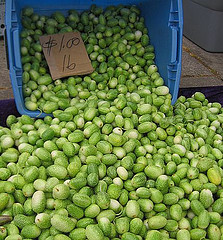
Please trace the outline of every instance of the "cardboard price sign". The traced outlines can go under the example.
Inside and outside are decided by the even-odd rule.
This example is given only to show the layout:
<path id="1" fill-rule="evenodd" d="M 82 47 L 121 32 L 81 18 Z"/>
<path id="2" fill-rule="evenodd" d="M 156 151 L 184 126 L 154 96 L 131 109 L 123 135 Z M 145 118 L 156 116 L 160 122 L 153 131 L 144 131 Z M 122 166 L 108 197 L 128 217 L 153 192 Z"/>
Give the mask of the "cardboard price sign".
<path id="1" fill-rule="evenodd" d="M 59 78 L 66 77 L 74 75 L 82 75 L 92 73 L 94 69 L 92 68 L 91 62 L 89 58 L 83 41 L 79 32 L 70 32 L 68 33 L 64 33 L 49 35 L 45 35 L 40 37 L 40 42 L 42 46 L 44 54 L 48 64 L 50 71 L 51 75 L 54 80 Z"/>

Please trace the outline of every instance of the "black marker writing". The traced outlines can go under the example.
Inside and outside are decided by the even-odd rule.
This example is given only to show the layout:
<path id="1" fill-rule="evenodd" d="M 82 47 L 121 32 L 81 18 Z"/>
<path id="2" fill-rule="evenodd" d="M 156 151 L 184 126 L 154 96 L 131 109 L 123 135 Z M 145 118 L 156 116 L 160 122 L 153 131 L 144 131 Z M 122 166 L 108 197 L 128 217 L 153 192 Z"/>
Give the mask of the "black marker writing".
<path id="1" fill-rule="evenodd" d="M 71 48 L 72 46 L 76 46 L 80 43 L 80 39 L 76 37 L 74 37 L 68 40 L 66 46 L 68 47 L 66 48 Z"/>
<path id="2" fill-rule="evenodd" d="M 48 41 L 43 44 L 42 46 L 43 48 L 47 48 L 47 54 L 50 56 L 51 51 L 53 47 L 57 46 L 57 44 L 56 40 L 51 38 L 51 36 L 50 36 Z"/>
<path id="3" fill-rule="evenodd" d="M 61 52 L 65 47 L 69 49 L 73 47 L 74 46 L 75 46 L 79 45 L 80 41 L 81 40 L 77 37 L 73 37 L 67 40 L 68 41 L 63 40 L 65 39 L 65 35 L 63 35 L 60 41 L 60 46 L 58 50 L 58 52 Z M 54 39 L 50 36 L 48 40 L 42 44 L 42 47 L 47 49 L 47 54 L 50 56 L 52 48 L 53 48 L 58 45 L 58 44 L 57 40 Z"/>
<path id="4" fill-rule="evenodd" d="M 59 51 L 59 53 L 62 49 L 63 48 L 66 46 L 64 44 L 63 46 L 64 36 L 65 38 L 64 34 L 61 40 Z"/>
<path id="5" fill-rule="evenodd" d="M 74 70 L 76 66 L 77 65 L 73 62 L 71 62 L 70 55 L 67 56 L 65 53 L 63 60 L 63 64 L 62 69 L 63 73 L 66 69 L 70 70 Z"/>

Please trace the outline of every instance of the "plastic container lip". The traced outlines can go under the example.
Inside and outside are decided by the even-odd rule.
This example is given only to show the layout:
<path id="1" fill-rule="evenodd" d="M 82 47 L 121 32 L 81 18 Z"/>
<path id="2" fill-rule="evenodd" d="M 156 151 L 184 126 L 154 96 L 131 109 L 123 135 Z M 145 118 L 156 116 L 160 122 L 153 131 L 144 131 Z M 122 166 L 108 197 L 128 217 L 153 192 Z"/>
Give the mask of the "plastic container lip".
<path id="1" fill-rule="evenodd" d="M 192 1 L 204 7 L 217 11 L 223 11 L 223 1 L 221 0 L 210 0 L 212 1 L 208 0 L 189 0 L 187 1 Z"/>

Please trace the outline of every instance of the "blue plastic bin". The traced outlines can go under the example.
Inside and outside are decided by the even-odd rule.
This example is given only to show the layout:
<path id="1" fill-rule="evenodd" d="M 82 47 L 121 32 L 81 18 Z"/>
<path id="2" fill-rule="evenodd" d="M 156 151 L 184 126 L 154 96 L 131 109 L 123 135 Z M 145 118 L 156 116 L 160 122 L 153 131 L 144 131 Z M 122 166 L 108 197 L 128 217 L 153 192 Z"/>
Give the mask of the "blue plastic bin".
<path id="1" fill-rule="evenodd" d="M 155 60 L 161 74 L 173 97 L 172 100 L 172 104 L 176 101 L 178 94 L 181 71 L 182 36 L 183 24 L 182 0 L 65 0 L 61 1 L 57 0 L 46 0 L 42 1 L 32 0 L 6 0 L 6 15 L 5 19 L 8 49 L 9 66 L 11 82 L 17 108 L 20 114 L 25 114 L 34 117 L 44 117 L 46 114 L 35 111 L 30 111 L 25 108 L 22 90 L 22 68 L 20 52 L 20 33 L 21 27 L 20 16 L 22 8 L 29 6 L 33 7 L 35 12 L 40 14 L 49 15 L 56 11 L 60 11 L 66 14 L 69 9 L 75 9 L 81 11 L 89 8 L 92 3 L 104 7 L 111 5 L 116 5 L 120 4 L 129 5 L 136 5 L 141 9 L 141 13 L 145 20 L 146 25 L 148 29 L 151 43 L 155 48 L 156 59 Z"/>

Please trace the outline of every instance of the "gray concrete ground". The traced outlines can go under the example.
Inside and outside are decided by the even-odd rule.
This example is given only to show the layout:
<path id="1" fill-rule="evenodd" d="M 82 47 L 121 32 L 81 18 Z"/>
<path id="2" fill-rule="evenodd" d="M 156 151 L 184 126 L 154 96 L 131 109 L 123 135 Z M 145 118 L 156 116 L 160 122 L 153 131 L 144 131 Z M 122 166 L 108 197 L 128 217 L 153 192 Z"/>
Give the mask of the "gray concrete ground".
<path id="1" fill-rule="evenodd" d="M 194 87 L 223 86 L 223 53 L 210 53 L 204 50 L 184 37 L 183 41 L 182 62 L 182 70 L 180 87 Z"/>
<path id="2" fill-rule="evenodd" d="M 1 38 L 0 43 L 0 100 L 4 99 L 13 98 L 13 93 L 9 76 L 9 72 L 7 68 L 6 60 L 6 56 L 4 44 L 4 42 Z"/>
<path id="3" fill-rule="evenodd" d="M 209 53 L 205 51 L 187 39 L 185 37 L 183 40 L 182 69 L 182 73 L 180 87 L 187 87 L 223 86 L 223 53 Z M 0 43 L 0 100 L 3 99 L 13 98 L 13 94 L 9 77 L 9 73 L 7 69 L 6 58 L 4 46 L 4 42 L 1 38 Z"/>

